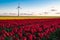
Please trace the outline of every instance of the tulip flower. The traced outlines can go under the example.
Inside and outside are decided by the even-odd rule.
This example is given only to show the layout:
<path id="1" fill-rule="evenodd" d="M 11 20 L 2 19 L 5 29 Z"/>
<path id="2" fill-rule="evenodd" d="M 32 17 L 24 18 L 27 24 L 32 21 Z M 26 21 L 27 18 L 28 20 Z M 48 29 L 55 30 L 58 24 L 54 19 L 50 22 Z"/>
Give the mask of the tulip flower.
<path id="1" fill-rule="evenodd" d="M 47 20 L 43 19 L 28 19 L 26 20 L 3 20 L 5 21 L 1 20 L 0 21 L 0 40 L 10 40 L 8 39 L 13 40 L 47 40 L 50 36 L 50 34 L 54 32 L 58 29 L 60 28 L 60 19 L 45 19 Z"/>

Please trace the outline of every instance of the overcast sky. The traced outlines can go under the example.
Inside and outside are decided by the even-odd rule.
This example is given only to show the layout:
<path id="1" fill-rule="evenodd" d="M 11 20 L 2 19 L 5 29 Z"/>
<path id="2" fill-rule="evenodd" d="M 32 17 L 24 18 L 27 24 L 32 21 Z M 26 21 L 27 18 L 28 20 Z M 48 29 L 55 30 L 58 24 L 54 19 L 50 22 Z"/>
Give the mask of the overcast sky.
<path id="1" fill-rule="evenodd" d="M 55 8 L 60 10 L 59 6 L 60 8 L 60 0 L 0 0 L 0 13 L 17 13 L 17 9 L 18 3 L 20 3 L 20 7 L 23 9 L 20 9 L 20 12 L 40 12 L 41 11 L 50 9 L 51 7 L 55 7 Z"/>

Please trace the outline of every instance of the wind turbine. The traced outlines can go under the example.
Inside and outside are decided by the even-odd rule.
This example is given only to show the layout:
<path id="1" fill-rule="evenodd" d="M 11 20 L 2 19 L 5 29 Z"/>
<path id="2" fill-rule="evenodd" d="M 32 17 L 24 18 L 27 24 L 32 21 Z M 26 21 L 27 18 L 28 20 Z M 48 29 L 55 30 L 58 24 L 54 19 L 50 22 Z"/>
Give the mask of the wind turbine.
<path id="1" fill-rule="evenodd" d="M 17 6 L 18 11 L 18 15 L 19 17 L 20 9 L 23 9 L 20 7 L 20 3 L 18 3 L 18 8 Z"/>

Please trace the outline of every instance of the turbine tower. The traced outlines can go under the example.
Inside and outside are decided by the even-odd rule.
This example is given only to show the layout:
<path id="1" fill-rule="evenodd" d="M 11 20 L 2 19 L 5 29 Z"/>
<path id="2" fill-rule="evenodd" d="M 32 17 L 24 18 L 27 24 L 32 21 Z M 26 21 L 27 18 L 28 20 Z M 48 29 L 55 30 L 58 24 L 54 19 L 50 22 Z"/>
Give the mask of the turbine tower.
<path id="1" fill-rule="evenodd" d="M 20 3 L 18 3 L 18 8 L 17 6 L 18 10 L 18 15 L 19 17 L 20 9 L 23 9 L 20 7 Z"/>

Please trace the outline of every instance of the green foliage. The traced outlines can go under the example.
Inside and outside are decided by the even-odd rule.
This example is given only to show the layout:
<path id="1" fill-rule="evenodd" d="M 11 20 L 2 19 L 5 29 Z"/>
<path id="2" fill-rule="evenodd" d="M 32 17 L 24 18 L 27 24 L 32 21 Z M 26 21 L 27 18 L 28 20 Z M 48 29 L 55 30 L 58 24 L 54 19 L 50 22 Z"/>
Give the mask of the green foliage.
<path id="1" fill-rule="evenodd" d="M 5 40 L 13 40 L 13 38 L 11 37 L 5 37 Z"/>
<path id="2" fill-rule="evenodd" d="M 49 40 L 60 40 L 60 29 L 57 29 L 53 34 L 52 32 L 49 38 Z"/>
<path id="3" fill-rule="evenodd" d="M 11 32 L 12 30 L 12 28 L 4 28 L 7 32 Z"/>
<path id="4" fill-rule="evenodd" d="M 2 28 L 0 28 L 0 31 L 2 31 Z"/>
<path id="5" fill-rule="evenodd" d="M 14 36 L 18 38 L 20 36 L 18 34 L 14 34 L 16 35 Z"/>
<path id="6" fill-rule="evenodd" d="M 47 40 L 44 36 L 41 40 Z"/>

